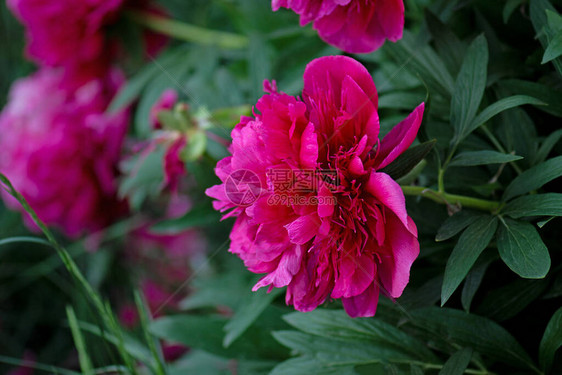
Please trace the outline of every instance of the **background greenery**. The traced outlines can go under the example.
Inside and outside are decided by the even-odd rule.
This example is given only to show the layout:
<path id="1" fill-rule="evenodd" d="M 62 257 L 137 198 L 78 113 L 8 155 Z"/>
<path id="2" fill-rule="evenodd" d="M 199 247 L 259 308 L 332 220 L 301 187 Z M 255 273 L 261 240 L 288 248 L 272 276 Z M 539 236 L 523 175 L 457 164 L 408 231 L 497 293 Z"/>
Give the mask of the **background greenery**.
<path id="1" fill-rule="evenodd" d="M 402 183 L 409 186 L 408 210 L 419 228 L 421 249 L 404 296 L 394 302 L 381 298 L 375 319 L 350 319 L 335 300 L 309 314 L 296 313 L 284 304 L 283 293 L 249 292 L 257 277 L 246 271 L 238 259 L 226 251 L 230 221 L 219 223 L 202 191 L 217 182 L 211 168 L 225 150 L 209 141 L 205 155 L 188 165 L 192 199 L 205 202 L 181 219 L 160 224 L 159 230 L 171 233 L 191 227 L 199 228 L 209 240 L 207 259 L 194 268 L 188 295 L 181 303 L 182 312 L 159 318 L 132 332 L 120 327 L 111 308 L 136 293 L 135 273 L 122 258 L 127 233 L 134 227 L 136 215 L 156 210 L 160 172 L 152 168 L 143 180 L 123 180 L 122 193 L 130 197 L 136 211 L 131 219 L 111 227 L 99 252 L 87 253 L 83 241 L 70 242 L 56 234 L 46 243 L 24 230 L 19 215 L 0 208 L 0 358 L 2 374 L 17 364 L 27 350 L 37 355 L 36 371 L 51 373 L 257 374 L 562 374 L 562 309 L 561 223 L 562 201 L 559 178 L 562 173 L 562 58 L 542 64 L 546 49 L 561 37 L 560 1 L 420 1 L 406 1 L 406 29 L 404 39 L 371 54 L 355 56 L 371 70 L 380 95 L 380 114 L 384 134 L 422 100 L 428 104 L 418 141 L 437 140 L 434 149 Z M 174 19 L 208 28 L 233 32 L 249 38 L 248 47 L 231 49 L 174 40 L 160 56 L 147 59 L 133 52 L 125 65 L 130 81 L 113 104 L 113 109 L 132 102 L 135 110 L 130 137 L 141 140 L 150 138 L 149 109 L 165 89 L 174 87 L 188 104 L 211 122 L 211 131 L 226 137 L 241 106 L 252 105 L 262 94 L 262 80 L 275 78 L 281 91 L 298 95 L 305 65 L 315 57 L 341 52 L 322 43 L 310 27 L 299 28 L 297 15 L 287 11 L 273 13 L 267 0 L 161 0 Z M 4 104 L 10 83 L 34 69 L 22 59 L 23 31 L 2 4 L 0 100 Z M 192 349 L 175 363 L 164 364 L 156 338 L 182 343 Z M 498 203 L 490 206 L 461 207 L 445 193 L 460 195 Z M 139 38 L 132 33 L 124 34 L 132 51 Z M 418 186 L 433 190 L 422 199 Z M 142 298 L 137 296 L 139 310 L 144 311 Z"/>

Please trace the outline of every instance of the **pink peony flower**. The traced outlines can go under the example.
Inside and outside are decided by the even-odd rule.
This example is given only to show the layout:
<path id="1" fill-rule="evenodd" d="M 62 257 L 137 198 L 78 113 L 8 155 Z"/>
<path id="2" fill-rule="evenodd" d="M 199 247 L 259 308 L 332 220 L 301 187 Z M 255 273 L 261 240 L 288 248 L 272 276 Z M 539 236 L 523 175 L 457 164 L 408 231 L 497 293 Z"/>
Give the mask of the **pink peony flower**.
<path id="1" fill-rule="evenodd" d="M 320 37 L 325 41 L 349 53 L 369 53 L 379 48 L 388 39 L 395 42 L 401 38 L 404 25 L 404 7 L 403 0 L 272 0 L 272 5 L 274 12 L 282 7 L 291 9 L 300 16 L 301 27 L 313 21 L 313 26 L 318 32 Z"/>
<path id="2" fill-rule="evenodd" d="M 306 67 L 302 100 L 276 91 L 275 86 L 265 85 L 268 93 L 257 102 L 255 118 L 244 118 L 232 131 L 231 155 L 217 163 L 216 173 L 223 183 L 206 190 L 209 196 L 215 198 L 214 207 L 222 212 L 232 210 L 225 216 L 237 216 L 231 235 L 230 251 L 238 255 L 251 272 L 267 274 L 255 285 L 254 290 L 266 286 L 278 288 L 287 286 L 286 302 L 301 311 L 310 311 L 330 298 L 341 298 L 346 311 L 351 317 L 374 316 L 380 290 L 394 299 L 399 297 L 409 280 L 409 269 L 419 253 L 416 226 L 406 212 L 405 199 L 400 186 L 380 169 L 388 165 L 412 144 L 421 123 L 424 107 L 423 103 L 381 140 L 379 136 L 379 125 L 377 92 L 369 72 L 358 61 L 342 56 L 330 56 L 314 60 Z"/>
<path id="3" fill-rule="evenodd" d="M 14 13 L 26 27 L 26 32 L 28 41 L 26 52 L 29 57 L 41 65 L 56 67 L 64 67 L 68 69 L 67 74 L 80 83 L 93 77 L 103 76 L 108 69 L 112 56 L 115 52 L 115 46 L 108 43 L 105 26 L 114 22 L 125 0 L 8 0 L 7 4 Z"/>
<path id="4" fill-rule="evenodd" d="M 128 124 L 128 112 L 124 111 L 111 116 L 105 113 L 107 106 L 123 80 L 122 75 L 114 70 L 105 80 L 92 80 L 75 91 L 62 88 L 63 72 L 46 67 L 30 77 L 17 81 L 12 88 L 8 104 L 0 116 L 0 172 L 5 173 L 46 224 L 56 226 L 70 237 L 101 229 L 125 211 L 126 206 L 116 198 L 116 165 L 120 157 L 121 148 Z M 14 209 L 22 210 L 17 203 L 4 193 L 6 204 Z M 26 216 L 27 223 L 32 227 L 31 220 Z"/>
<path id="5" fill-rule="evenodd" d="M 127 0 L 7 0 L 8 6 L 26 28 L 27 44 L 26 53 L 28 57 L 42 66 L 57 67 L 64 67 L 67 81 L 71 86 L 80 85 L 95 77 L 103 77 L 109 69 L 112 62 L 122 49 L 117 38 L 109 35 L 108 28 L 116 23 L 127 4 Z M 159 34 L 145 33 L 144 38 L 148 54 L 155 54 L 166 44 L 167 38 Z M 166 14 L 163 10 L 144 1 L 133 1 L 131 5 L 154 14 Z"/>

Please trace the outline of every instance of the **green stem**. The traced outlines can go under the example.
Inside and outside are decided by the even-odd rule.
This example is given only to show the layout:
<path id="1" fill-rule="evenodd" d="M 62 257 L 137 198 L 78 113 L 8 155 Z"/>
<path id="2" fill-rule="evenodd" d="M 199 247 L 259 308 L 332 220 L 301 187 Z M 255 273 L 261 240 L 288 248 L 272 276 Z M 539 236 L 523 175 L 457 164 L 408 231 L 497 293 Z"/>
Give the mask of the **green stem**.
<path id="1" fill-rule="evenodd" d="M 443 194 L 445 193 L 444 184 L 444 176 L 449 164 L 451 161 L 455 153 L 458 146 L 458 142 L 454 144 L 454 145 L 451 149 L 446 159 L 443 164 L 439 169 L 438 174 L 438 191 Z"/>
<path id="2" fill-rule="evenodd" d="M 129 18 L 141 25 L 147 28 L 157 32 L 177 39 L 200 44 L 211 45 L 215 45 L 222 48 L 231 49 L 237 49 L 246 47 L 249 43 L 248 39 L 244 36 L 226 32 L 211 30 L 196 26 L 191 25 L 147 12 L 135 10 L 128 10 L 126 13 Z"/>
<path id="3" fill-rule="evenodd" d="M 503 153 L 508 153 L 505 149 L 493 134 L 488 128 L 486 125 L 482 125 L 480 128 L 489 139 L 492 144 L 497 148 L 497 150 Z M 510 162 L 509 164 L 511 165 L 518 174 L 520 174 L 523 172 L 519 166 L 514 162 Z"/>
<path id="4" fill-rule="evenodd" d="M 498 210 L 501 206 L 500 202 L 481 199 L 464 196 L 460 195 L 450 194 L 433 190 L 426 187 L 410 186 L 402 186 L 402 189 L 405 195 L 414 196 L 421 196 L 432 200 L 438 203 L 449 204 L 458 204 L 464 207 L 479 209 L 480 210 L 494 212 Z"/>

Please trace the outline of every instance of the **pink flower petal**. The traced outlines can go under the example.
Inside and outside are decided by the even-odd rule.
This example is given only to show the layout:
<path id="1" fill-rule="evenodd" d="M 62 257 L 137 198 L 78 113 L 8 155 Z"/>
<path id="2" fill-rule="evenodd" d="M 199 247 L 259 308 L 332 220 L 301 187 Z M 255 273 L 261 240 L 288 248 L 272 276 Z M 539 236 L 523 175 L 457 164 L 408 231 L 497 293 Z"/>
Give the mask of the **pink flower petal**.
<path id="1" fill-rule="evenodd" d="M 367 184 L 367 190 L 385 206 L 389 208 L 402 222 L 404 226 L 408 226 L 408 217 L 405 205 L 405 197 L 399 184 L 388 175 L 384 173 L 372 173 Z"/>
<path id="2" fill-rule="evenodd" d="M 302 245 L 311 240 L 316 234 L 321 224 L 321 222 L 316 212 L 308 215 L 300 217 L 291 223 L 285 226 L 286 228 L 291 242 L 295 244 Z"/>
<path id="3" fill-rule="evenodd" d="M 337 108 L 341 107 L 341 99 L 342 85 L 346 76 L 349 76 L 361 89 L 374 105 L 378 109 L 378 98 L 377 91 L 372 78 L 370 74 L 362 64 L 352 58 L 344 56 L 328 56 L 311 61 L 307 66 L 303 77 L 304 81 L 303 97 L 309 97 L 313 99 L 319 95 L 326 96 L 330 96 L 330 100 L 335 104 Z"/>
<path id="4" fill-rule="evenodd" d="M 377 307 L 379 296 L 379 286 L 374 282 L 368 286 L 368 287 L 363 293 L 357 296 L 349 298 L 342 298 L 342 302 L 345 310 L 349 316 L 353 318 L 360 317 L 371 317 L 375 315 Z"/>
<path id="5" fill-rule="evenodd" d="M 423 114 L 425 105 L 422 102 L 409 116 L 397 125 L 385 136 L 381 142 L 380 149 L 377 154 L 375 165 L 377 169 L 381 169 L 388 165 L 393 161 L 409 147 L 415 139 L 423 118 Z"/>
<path id="6" fill-rule="evenodd" d="M 410 269 L 413 263 L 419 254 L 420 248 L 416 235 L 411 232 L 417 233 L 412 219 L 408 217 L 408 229 L 392 214 L 387 214 L 386 232 L 389 243 L 388 247 L 383 249 L 381 256 L 381 263 L 378 270 L 380 279 L 386 291 L 391 297 L 396 298 L 400 297 L 409 280 Z"/>
<path id="7" fill-rule="evenodd" d="M 375 276 L 375 270 L 376 266 L 372 254 L 364 253 L 357 257 L 349 254 L 340 260 L 339 277 L 336 281 L 334 288 L 331 295 L 332 298 L 347 298 L 357 296 L 364 292 L 367 287 L 374 282 Z"/>
<path id="8" fill-rule="evenodd" d="M 306 128 L 302 135 L 301 141 L 300 156 L 301 164 L 304 169 L 313 169 L 317 166 L 318 152 L 318 143 L 317 136 L 314 130 L 314 125 L 311 123 L 309 123 Z"/>

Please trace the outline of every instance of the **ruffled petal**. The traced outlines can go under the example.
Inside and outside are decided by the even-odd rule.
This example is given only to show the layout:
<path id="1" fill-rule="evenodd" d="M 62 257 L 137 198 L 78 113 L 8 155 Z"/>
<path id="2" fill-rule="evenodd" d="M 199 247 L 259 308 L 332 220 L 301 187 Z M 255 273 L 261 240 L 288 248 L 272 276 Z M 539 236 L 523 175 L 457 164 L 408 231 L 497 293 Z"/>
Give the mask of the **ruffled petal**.
<path id="1" fill-rule="evenodd" d="M 349 298 L 342 298 L 342 302 L 345 310 L 349 316 L 353 318 L 360 317 L 371 317 L 375 315 L 377 307 L 379 296 L 379 286 L 375 283 L 371 283 L 368 287 L 364 292 L 357 296 Z"/>
<path id="2" fill-rule="evenodd" d="M 408 149 L 416 137 L 423 118 L 424 108 L 424 103 L 421 103 L 409 116 L 393 128 L 383 139 L 375 161 L 375 165 L 377 169 L 381 169 L 388 165 L 407 149 Z"/>
<path id="3" fill-rule="evenodd" d="M 408 216 L 408 227 L 405 227 L 393 214 L 388 214 L 386 225 L 386 236 L 388 243 L 381 253 L 381 263 L 378 270 L 380 279 L 385 290 L 391 297 L 396 298 L 400 297 L 409 280 L 410 269 L 413 263 L 418 256 L 420 251 L 419 243 L 416 236 L 417 232 L 415 225 L 412 219 Z"/>
<path id="4" fill-rule="evenodd" d="M 389 208 L 402 222 L 404 226 L 408 226 L 408 217 L 405 204 L 405 197 L 399 184 L 388 175 L 384 173 L 372 173 L 367 184 L 367 191 L 371 194 L 385 206 Z"/>

